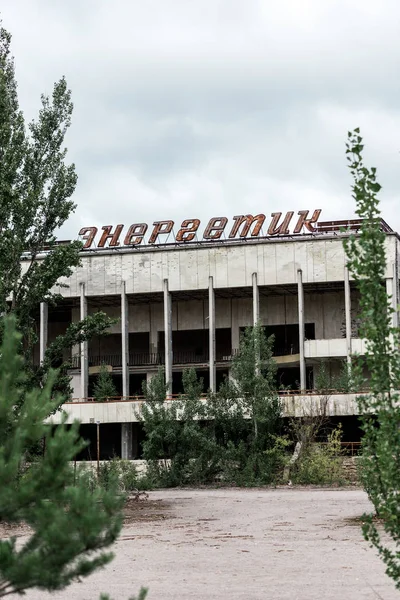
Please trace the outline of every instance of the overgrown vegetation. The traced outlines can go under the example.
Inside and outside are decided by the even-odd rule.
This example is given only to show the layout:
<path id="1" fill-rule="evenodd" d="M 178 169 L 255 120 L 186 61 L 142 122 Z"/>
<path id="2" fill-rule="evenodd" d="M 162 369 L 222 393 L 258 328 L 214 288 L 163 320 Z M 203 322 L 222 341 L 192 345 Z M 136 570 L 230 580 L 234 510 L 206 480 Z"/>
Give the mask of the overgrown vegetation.
<path id="1" fill-rule="evenodd" d="M 94 486 L 99 485 L 105 489 L 114 489 L 116 485 L 119 490 L 124 493 L 128 493 L 134 491 L 141 491 L 153 488 L 155 483 L 148 472 L 139 473 L 135 465 L 132 461 L 121 459 L 116 457 L 108 461 L 101 463 L 98 477 L 91 469 L 91 480 Z"/>
<path id="2" fill-rule="evenodd" d="M 366 168 L 363 159 L 363 141 L 358 128 L 349 133 L 346 151 L 353 180 L 352 190 L 357 214 L 363 221 L 358 236 L 352 235 L 343 241 L 348 260 L 348 266 L 360 290 L 360 336 L 367 340 L 365 360 L 370 374 L 369 384 L 370 392 L 358 399 L 363 432 L 363 462 L 362 477 L 365 488 L 383 525 L 384 536 L 377 525 L 373 514 L 365 515 L 364 536 L 378 551 L 386 566 L 386 572 L 400 589 L 400 417 L 399 395 L 394 391 L 400 389 L 400 337 L 398 327 L 393 326 L 392 320 L 394 311 L 386 292 L 385 279 L 392 278 L 398 287 L 397 256 L 394 256 L 395 265 L 387 264 L 386 237 L 380 226 L 380 213 L 378 195 L 381 187 L 376 178 L 376 168 Z M 358 362 L 354 374 L 362 385 L 362 364 Z"/>
<path id="3" fill-rule="evenodd" d="M 315 441 L 307 446 L 301 453 L 291 472 L 291 482 L 299 484 L 330 485 L 334 484 L 338 485 L 342 485 L 347 482 L 343 467 L 343 453 L 341 445 L 342 433 L 340 425 L 327 434 L 327 442 L 319 442 Z"/>
<path id="4" fill-rule="evenodd" d="M 165 402 L 166 388 L 163 370 L 159 372 L 144 388 L 146 400 L 141 412 L 146 436 L 143 446 L 144 457 L 149 463 L 149 472 L 160 485 L 170 486 L 221 481 L 238 485 L 251 485 L 274 482 L 285 460 L 284 449 L 288 442 L 281 436 L 281 408 L 275 384 L 275 363 L 272 357 L 272 342 L 266 338 L 262 328 L 258 326 L 247 330 L 242 338 L 239 351 L 233 360 L 232 371 L 233 380 L 226 381 L 217 394 L 210 394 L 206 403 L 202 396 L 202 382 L 198 381 L 194 369 L 185 371 L 183 378 L 184 394 L 178 399 Z"/>
<path id="5" fill-rule="evenodd" d="M 262 327 L 258 325 L 246 329 L 241 339 L 239 350 L 232 361 L 231 378 L 225 380 L 216 394 L 209 394 L 207 399 L 202 397 L 203 381 L 198 381 L 194 369 L 185 371 L 183 375 L 184 393 L 177 399 L 165 401 L 167 390 L 164 373 L 161 369 L 144 388 L 145 400 L 141 413 L 145 434 L 143 446 L 143 458 L 148 461 L 147 483 L 156 486 L 173 486 L 218 483 L 248 486 L 272 484 L 282 482 L 285 468 L 289 461 L 293 440 L 302 442 L 302 448 L 290 479 L 298 483 L 324 484 L 343 483 L 345 479 L 342 467 L 341 428 L 329 432 L 327 405 L 334 384 L 345 376 L 341 373 L 333 380 L 323 363 L 316 381 L 319 394 L 319 407 L 314 404 L 304 416 L 293 421 L 289 433 L 283 430 L 282 409 L 276 382 L 276 365 L 273 355 L 273 338 L 267 338 Z"/>
<path id="6" fill-rule="evenodd" d="M 118 394 L 111 375 L 108 371 L 106 365 L 102 363 L 94 388 L 93 395 L 96 401 L 104 401 L 117 396 Z"/>
<path id="7" fill-rule="evenodd" d="M 232 362 L 231 379 L 225 381 L 218 393 L 209 398 L 210 411 L 214 424 L 216 441 L 219 451 L 221 477 L 223 481 L 243 485 L 267 484 L 277 480 L 285 459 L 284 450 L 288 442 L 282 437 L 282 410 L 276 384 L 276 363 L 273 357 L 273 338 L 267 338 L 260 324 L 246 329 L 241 339 L 239 350 Z"/>
<path id="8" fill-rule="evenodd" d="M 186 484 L 199 484 L 212 480 L 217 471 L 217 457 L 215 453 L 217 449 L 213 433 L 213 428 L 206 420 L 208 416 L 206 404 L 201 400 L 202 382 L 198 381 L 194 369 L 184 371 L 183 377 L 184 394 L 180 398 L 165 402 L 167 391 L 163 369 L 161 370 L 145 385 L 144 390 L 146 400 L 141 411 L 146 438 L 143 444 L 143 456 L 149 463 L 149 475 L 162 486 L 174 486 Z"/>
<path id="9" fill-rule="evenodd" d="M 338 373 L 333 375 L 329 370 L 325 361 L 322 361 L 316 373 L 314 384 L 316 395 L 303 402 L 301 408 L 302 414 L 290 419 L 290 429 L 293 437 L 296 442 L 296 455 L 292 462 L 288 475 L 294 483 L 311 484 L 342 484 L 346 482 L 343 466 L 343 454 L 341 445 L 342 433 L 341 425 L 334 429 L 330 426 L 329 411 L 329 402 L 333 392 L 348 392 L 353 389 L 354 384 L 349 367 L 344 361 Z"/>

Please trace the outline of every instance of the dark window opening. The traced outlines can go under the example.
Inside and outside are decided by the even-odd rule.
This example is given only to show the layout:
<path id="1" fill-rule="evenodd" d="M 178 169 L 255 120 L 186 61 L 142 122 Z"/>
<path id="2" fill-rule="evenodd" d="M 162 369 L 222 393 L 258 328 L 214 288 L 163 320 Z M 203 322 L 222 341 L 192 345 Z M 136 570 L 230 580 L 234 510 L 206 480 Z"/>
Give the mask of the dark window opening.
<path id="1" fill-rule="evenodd" d="M 300 367 L 287 367 L 285 368 L 278 368 L 276 374 L 276 378 L 277 386 L 278 390 L 300 390 Z M 314 378 L 313 367 L 306 367 L 306 389 L 313 389 Z"/>
<path id="2" fill-rule="evenodd" d="M 114 374 L 110 373 L 113 382 L 117 392 L 116 396 L 122 396 L 122 375 L 118 374 Z M 97 372 L 97 374 L 93 374 L 89 376 L 89 382 L 88 389 L 89 397 L 93 397 L 94 393 L 94 388 L 99 376 Z"/>
<path id="3" fill-rule="evenodd" d="M 99 425 L 100 434 L 99 438 L 100 444 L 100 460 L 109 460 L 116 456 L 121 457 L 121 423 L 105 423 Z M 88 442 L 88 446 L 79 453 L 76 458 L 78 460 L 84 460 L 93 461 L 97 460 L 97 424 L 82 424 L 79 431 L 82 438 Z"/>
<path id="4" fill-rule="evenodd" d="M 183 371 L 173 372 L 172 391 L 173 394 L 181 394 L 184 392 L 183 385 Z M 202 379 L 203 385 L 203 393 L 207 393 L 209 389 L 210 385 L 210 374 L 208 369 L 196 369 L 196 372 L 198 379 Z M 217 391 L 228 375 L 228 369 L 216 369 L 216 385 Z"/>
<path id="5" fill-rule="evenodd" d="M 143 395 L 143 385 L 145 381 L 146 383 L 146 374 L 130 374 L 129 379 L 129 392 L 130 396 L 138 396 Z"/>
<path id="6" fill-rule="evenodd" d="M 173 364 L 188 364 L 209 362 L 209 331 L 205 329 L 197 330 L 173 331 L 172 336 Z M 220 328 L 216 330 L 216 361 L 228 360 L 231 354 L 231 328 Z M 164 363 L 164 357 L 165 335 L 163 330 L 158 333 L 158 352 L 160 359 L 160 364 Z"/>
<path id="7" fill-rule="evenodd" d="M 273 351 L 274 356 L 281 356 L 297 354 L 299 353 L 299 324 L 289 324 L 287 325 L 278 325 L 264 326 L 263 328 L 267 337 L 274 336 Z M 305 323 L 305 340 L 311 340 L 315 339 L 315 323 Z M 245 331 L 245 327 L 240 328 L 241 333 Z"/>

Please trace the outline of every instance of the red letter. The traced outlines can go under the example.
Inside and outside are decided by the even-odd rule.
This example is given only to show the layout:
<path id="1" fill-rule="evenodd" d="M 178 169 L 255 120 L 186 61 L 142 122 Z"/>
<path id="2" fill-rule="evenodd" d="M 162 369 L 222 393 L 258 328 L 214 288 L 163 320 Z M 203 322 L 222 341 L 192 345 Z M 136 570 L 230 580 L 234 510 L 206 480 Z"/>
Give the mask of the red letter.
<path id="1" fill-rule="evenodd" d="M 224 230 L 228 220 L 226 217 L 218 217 L 210 219 L 210 220 L 203 235 L 203 239 L 209 239 L 211 240 L 220 238 L 222 233 Z"/>
<path id="2" fill-rule="evenodd" d="M 112 231 L 112 225 L 108 226 L 102 226 L 103 233 L 97 247 L 104 247 L 107 240 L 110 238 L 109 247 L 116 247 L 120 245 L 120 243 L 118 240 L 124 225 L 120 224 L 116 226 L 114 234 Z"/>
<path id="3" fill-rule="evenodd" d="M 240 237 L 243 238 L 247 236 L 249 232 L 250 228 L 254 221 L 258 221 L 255 225 L 251 234 L 251 237 L 257 237 L 261 229 L 266 218 L 264 214 L 260 214 L 253 217 L 253 215 L 245 215 L 235 216 L 232 218 L 236 221 L 228 237 L 231 238 L 235 238 L 238 232 L 241 225 L 245 223 L 240 234 Z"/>
<path id="4" fill-rule="evenodd" d="M 310 232 L 316 231 L 316 228 L 311 224 L 317 222 L 318 219 L 321 213 L 321 209 L 316 209 L 310 219 L 306 218 L 309 211 L 305 210 L 299 211 L 297 215 L 300 215 L 299 219 L 293 233 L 297 234 L 301 232 L 303 226 L 307 228 Z"/>
<path id="5" fill-rule="evenodd" d="M 200 219 L 187 219 L 182 222 L 181 227 L 176 236 L 175 240 L 178 242 L 188 242 L 193 240 L 200 224 Z"/>
<path id="6" fill-rule="evenodd" d="M 97 233 L 97 228 L 95 227 L 85 227 L 80 230 L 78 235 L 83 237 L 84 240 L 86 240 L 85 245 L 84 243 L 83 249 L 91 248 L 90 247 Z"/>
<path id="7" fill-rule="evenodd" d="M 128 246 L 131 245 L 137 245 L 141 243 L 145 234 L 147 230 L 147 224 L 141 223 L 139 224 L 135 224 L 131 225 L 125 237 L 124 241 L 124 245 Z"/>
<path id="8" fill-rule="evenodd" d="M 278 213 L 272 213 L 271 216 L 273 217 L 268 230 L 268 235 L 272 236 L 273 235 L 286 235 L 290 233 L 288 227 L 291 220 L 293 216 L 294 212 L 288 212 L 285 217 L 281 225 L 277 226 L 282 213 Z"/>
<path id="9" fill-rule="evenodd" d="M 164 234 L 169 234 L 172 230 L 174 223 L 173 221 L 167 220 L 169 221 L 164 221 L 154 222 L 153 224 L 154 228 L 152 233 L 148 241 L 149 244 L 154 244 L 156 241 L 158 236 Z"/>

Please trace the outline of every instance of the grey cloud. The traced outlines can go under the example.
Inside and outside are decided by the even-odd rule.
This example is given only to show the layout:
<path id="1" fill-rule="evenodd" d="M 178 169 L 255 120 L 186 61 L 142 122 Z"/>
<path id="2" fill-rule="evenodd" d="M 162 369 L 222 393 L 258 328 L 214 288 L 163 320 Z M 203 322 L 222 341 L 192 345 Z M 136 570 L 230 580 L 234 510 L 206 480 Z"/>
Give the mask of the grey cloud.
<path id="1" fill-rule="evenodd" d="M 345 1 L 286 0 L 281 3 L 233 0 L 171 0 L 167 6 L 162 0 L 132 1 L 97 1 L 3 0 L 2 15 L 6 27 L 12 32 L 22 104 L 29 119 L 36 112 L 41 91 L 50 92 L 54 80 L 65 74 L 74 94 L 75 114 L 67 142 L 70 158 L 76 162 L 79 175 L 76 212 L 61 234 L 73 237 L 82 225 L 145 221 L 172 217 L 178 223 L 184 218 L 199 216 L 204 222 L 215 215 L 322 208 L 325 219 L 351 217 L 354 211 L 344 153 L 346 131 L 360 124 L 365 137 L 368 162 L 378 167 L 383 188 L 384 218 L 400 229 L 400 218 L 395 211 L 400 147 L 399 81 L 400 43 L 398 39 L 400 7 L 394 0 L 362 0 Z"/>

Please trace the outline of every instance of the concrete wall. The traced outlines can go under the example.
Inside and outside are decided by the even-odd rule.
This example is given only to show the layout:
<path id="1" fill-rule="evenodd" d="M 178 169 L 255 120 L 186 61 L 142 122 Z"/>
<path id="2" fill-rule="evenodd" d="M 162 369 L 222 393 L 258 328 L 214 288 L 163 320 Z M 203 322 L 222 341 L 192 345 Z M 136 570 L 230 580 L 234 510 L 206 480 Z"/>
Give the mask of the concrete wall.
<path id="1" fill-rule="evenodd" d="M 208 289 L 209 276 L 214 276 L 214 284 L 216 288 L 251 286 L 252 273 L 257 272 L 259 285 L 295 284 L 297 280 L 297 270 L 302 269 L 304 283 L 313 283 L 343 281 L 344 276 L 345 258 L 341 237 L 333 238 L 299 239 L 288 241 L 260 241 L 256 243 L 218 244 L 207 246 L 187 246 L 174 249 L 158 248 L 151 248 L 83 253 L 82 258 L 82 265 L 76 269 L 70 278 L 64 282 L 69 286 L 54 290 L 66 297 L 79 297 L 79 282 L 85 282 L 87 296 L 95 296 L 120 294 L 122 281 L 126 282 L 127 294 L 140 293 L 161 292 L 163 288 L 163 280 L 168 278 L 170 291 Z M 386 239 L 388 267 L 386 276 L 391 277 L 393 272 L 392 264 L 395 259 L 396 237 L 390 234 Z"/>
<path id="2" fill-rule="evenodd" d="M 342 338 L 342 326 L 344 322 L 344 292 L 338 291 L 333 291 L 320 294 L 305 294 L 305 322 L 315 323 L 315 333 L 317 339 Z M 264 325 L 298 324 L 298 302 L 297 295 L 260 296 L 260 321 Z M 240 298 L 226 299 L 216 298 L 216 328 L 239 328 L 251 325 L 253 321 L 253 307 L 251 298 Z M 172 301 L 172 330 L 177 331 L 200 329 L 208 329 L 208 300 L 192 300 L 188 301 Z M 164 330 L 163 303 L 150 303 L 148 304 L 129 304 L 129 332 L 148 332 L 152 330 L 157 332 Z M 120 312 L 119 297 L 115 297 L 115 306 L 102 306 L 94 308 L 89 308 L 89 315 L 101 310 L 111 317 L 120 318 Z M 121 333 L 121 325 L 120 321 L 111 327 L 110 333 Z"/>
<path id="3" fill-rule="evenodd" d="M 68 415 L 68 422 L 73 422 L 74 419 L 78 419 L 83 423 L 87 423 L 99 421 L 102 423 L 135 422 L 139 421 L 141 401 L 117 401 L 115 402 L 100 403 L 94 402 L 68 403 L 63 405 L 62 408 Z M 284 416 L 302 416 L 312 414 L 320 414 L 320 396 L 299 396 L 284 396 L 281 398 L 283 405 L 283 412 Z M 355 394 L 336 394 L 329 397 L 327 408 L 327 414 L 331 416 L 352 415 L 358 414 L 358 409 Z M 53 423 L 59 423 L 61 419 L 61 413 L 56 413 L 47 420 Z"/>

